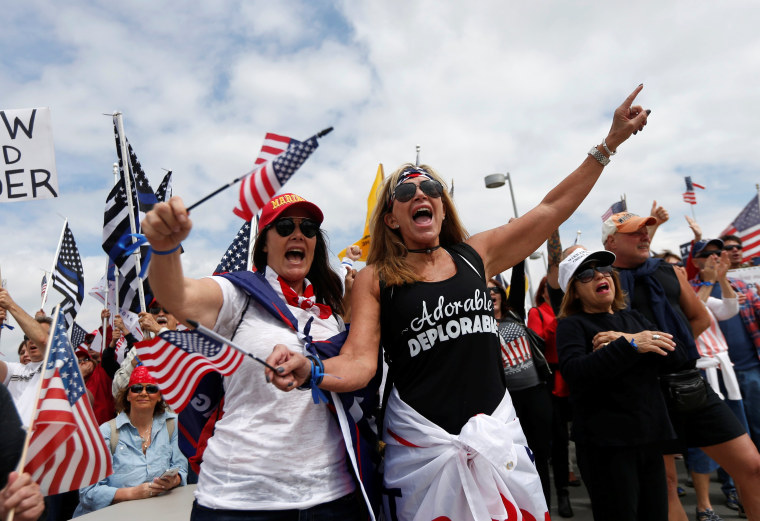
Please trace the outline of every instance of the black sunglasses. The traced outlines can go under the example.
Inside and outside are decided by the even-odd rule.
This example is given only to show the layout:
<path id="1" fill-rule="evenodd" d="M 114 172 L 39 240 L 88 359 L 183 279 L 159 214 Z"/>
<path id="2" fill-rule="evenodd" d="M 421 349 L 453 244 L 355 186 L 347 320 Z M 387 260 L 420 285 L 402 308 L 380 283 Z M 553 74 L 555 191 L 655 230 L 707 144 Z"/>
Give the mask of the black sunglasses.
<path id="1" fill-rule="evenodd" d="M 162 310 L 164 314 L 169 314 L 169 313 L 165 308 L 161 307 L 152 307 L 148 309 L 149 313 L 153 315 L 158 315 Z"/>
<path id="2" fill-rule="evenodd" d="M 418 186 L 411 182 L 404 182 L 396 187 L 392 196 L 392 200 L 397 200 L 400 202 L 406 202 L 412 199 L 416 193 Z M 435 180 L 424 180 L 419 185 L 419 187 L 425 195 L 434 198 L 439 198 L 442 196 L 443 190 L 441 183 Z"/>
<path id="3" fill-rule="evenodd" d="M 595 271 L 600 273 L 606 277 L 610 277 L 613 270 L 613 268 L 610 264 L 605 266 L 595 266 L 584 269 L 573 276 L 582 283 L 586 283 L 591 282 L 594 278 L 595 274 L 594 273 Z"/>
<path id="4" fill-rule="evenodd" d="M 710 250 L 708 251 L 703 251 L 697 254 L 696 257 L 699 258 L 707 258 L 711 256 L 711 255 L 715 255 L 720 256 L 722 250 Z"/>
<path id="5" fill-rule="evenodd" d="M 277 220 L 267 227 L 273 227 L 281 237 L 287 237 L 294 233 L 296 224 L 294 218 L 289 217 L 285 217 Z M 321 224 L 314 220 L 306 218 L 295 218 L 300 220 L 298 224 L 301 232 L 306 238 L 314 238 L 318 232 Z"/>
<path id="6" fill-rule="evenodd" d="M 495 287 L 488 287 L 489 292 L 493 293 L 497 293 L 499 292 L 499 288 Z"/>
<path id="7" fill-rule="evenodd" d="M 159 392 L 159 387 L 154 384 L 149 384 L 145 385 L 141 384 L 134 384 L 129 387 L 130 392 L 136 394 L 140 394 L 144 389 L 149 394 L 154 394 Z"/>
<path id="8" fill-rule="evenodd" d="M 740 245 L 725 245 L 723 249 L 727 251 L 740 250 L 742 250 L 744 246 Z"/>

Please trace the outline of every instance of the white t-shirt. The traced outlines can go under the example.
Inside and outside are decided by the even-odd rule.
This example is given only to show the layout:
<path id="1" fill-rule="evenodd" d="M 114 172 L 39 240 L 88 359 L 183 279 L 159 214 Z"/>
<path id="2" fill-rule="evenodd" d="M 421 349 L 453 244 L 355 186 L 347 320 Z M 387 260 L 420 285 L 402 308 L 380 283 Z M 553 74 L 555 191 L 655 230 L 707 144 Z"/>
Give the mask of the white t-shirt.
<path id="1" fill-rule="evenodd" d="M 25 427 L 29 427 L 32 421 L 36 405 L 35 402 L 41 374 L 42 362 L 31 362 L 25 365 L 20 363 L 12 362 L 6 362 L 7 368 L 7 374 L 4 383 L 8 389 L 13 399 L 22 422 Z"/>
<path id="2" fill-rule="evenodd" d="M 355 486 L 347 467 L 345 446 L 337 424 L 325 404 L 314 405 L 310 391 L 295 390 L 285 393 L 265 381 L 263 366 L 247 357 L 234 374 L 225 379 L 224 417 L 218 422 L 205 452 L 195 496 L 201 506 L 217 509 L 260 510 L 304 509 L 340 498 L 352 492 Z M 294 331 L 272 316 L 252 299 L 246 308 L 249 297 L 223 277 L 212 277 L 222 288 L 223 302 L 214 330 L 238 344 L 264 360 L 277 343 L 285 344 L 293 351 L 303 353 L 303 346 Z M 334 316 L 322 321 L 316 316 L 310 330 L 313 340 L 323 340 L 339 333 L 339 325 Z M 314 313 L 297 307 L 288 306 L 302 328 Z M 267 269 L 267 277 L 275 291 L 282 294 L 273 270 Z M 246 309 L 242 322 L 239 315 Z"/>

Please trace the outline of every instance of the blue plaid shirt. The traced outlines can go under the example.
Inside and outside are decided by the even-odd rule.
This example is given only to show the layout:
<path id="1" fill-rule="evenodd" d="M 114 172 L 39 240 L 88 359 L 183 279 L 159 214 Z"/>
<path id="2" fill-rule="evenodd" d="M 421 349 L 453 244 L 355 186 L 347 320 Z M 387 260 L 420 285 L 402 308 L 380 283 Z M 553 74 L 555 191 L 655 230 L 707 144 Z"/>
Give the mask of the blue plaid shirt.
<path id="1" fill-rule="evenodd" d="M 746 283 L 741 280 L 728 277 L 731 286 L 737 294 L 741 293 L 746 296 L 746 301 L 740 307 L 739 313 L 742 321 L 758 353 L 760 359 L 760 299 L 755 292 Z M 698 276 L 689 281 L 696 292 L 701 282 Z"/>

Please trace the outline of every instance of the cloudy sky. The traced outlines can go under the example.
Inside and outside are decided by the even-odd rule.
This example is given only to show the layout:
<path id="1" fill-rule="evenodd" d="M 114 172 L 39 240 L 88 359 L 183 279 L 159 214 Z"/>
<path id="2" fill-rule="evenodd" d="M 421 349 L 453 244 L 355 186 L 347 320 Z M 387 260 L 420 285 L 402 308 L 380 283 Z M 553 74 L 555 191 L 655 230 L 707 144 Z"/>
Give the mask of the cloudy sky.
<path id="1" fill-rule="evenodd" d="M 579 230 L 587 247 L 599 248 L 600 214 L 624 193 L 631 211 L 647 214 L 654 198 L 670 210 L 671 220 L 658 231 L 652 247 L 674 249 L 691 236 L 683 217 L 692 211 L 681 199 L 686 174 L 705 187 L 694 209 L 707 237 L 719 234 L 755 193 L 760 163 L 757 84 L 760 77 L 760 6 L 755 2 L 545 2 L 390 0 L 382 2 L 219 0 L 206 2 L 29 0 L 5 4 L 0 44 L 0 109 L 51 108 L 60 195 L 58 199 L 0 204 L 2 243 L 0 268 L 13 297 L 31 313 L 40 306 L 39 284 L 43 271 L 51 268 L 64 217 L 68 218 L 83 257 L 88 289 L 101 277 L 107 260 L 100 247 L 103 210 L 116 155 L 109 112 L 122 111 L 126 133 L 155 188 L 166 168 L 174 170 L 174 193 L 190 203 L 249 170 L 268 130 L 303 139 L 328 126 L 336 128 L 285 188 L 318 203 L 326 213 L 325 224 L 335 253 L 361 236 L 368 192 L 379 162 L 390 172 L 402 162 L 415 160 L 415 145 L 422 145 L 421 159 L 455 184 L 455 200 L 471 234 L 499 224 L 513 215 L 507 187 L 487 191 L 482 178 L 489 174 L 510 172 L 520 214 L 531 208 L 607 134 L 613 110 L 638 83 L 646 85 L 637 102 L 653 111 L 645 131 L 623 144 L 589 197 L 561 230 L 563 243 L 571 243 Z M 232 189 L 193 211 L 194 230 L 185 245 L 184 264 L 189 275 L 210 274 L 241 223 L 232 213 L 237 192 Z M 79 320 L 88 330 L 96 326 L 99 306 L 87 296 Z M 0 349 L 12 354 L 21 337 L 3 330 Z M 535 279 L 543 273 L 542 260 L 533 260 L 530 267 Z"/>

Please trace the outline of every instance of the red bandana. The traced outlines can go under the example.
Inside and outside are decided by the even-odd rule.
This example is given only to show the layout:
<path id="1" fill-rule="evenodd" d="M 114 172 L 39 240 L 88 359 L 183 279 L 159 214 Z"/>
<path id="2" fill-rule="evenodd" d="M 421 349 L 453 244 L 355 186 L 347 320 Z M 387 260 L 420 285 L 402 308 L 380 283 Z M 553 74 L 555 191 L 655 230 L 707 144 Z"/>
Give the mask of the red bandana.
<path id="1" fill-rule="evenodd" d="M 299 296 L 282 278 L 278 276 L 278 280 L 280 284 L 283 295 L 288 305 L 294 306 L 306 310 L 310 310 L 313 312 L 318 312 L 319 319 L 328 319 L 332 314 L 332 309 L 327 305 L 315 302 L 313 286 L 309 284 L 305 287 L 303 296 Z"/>

